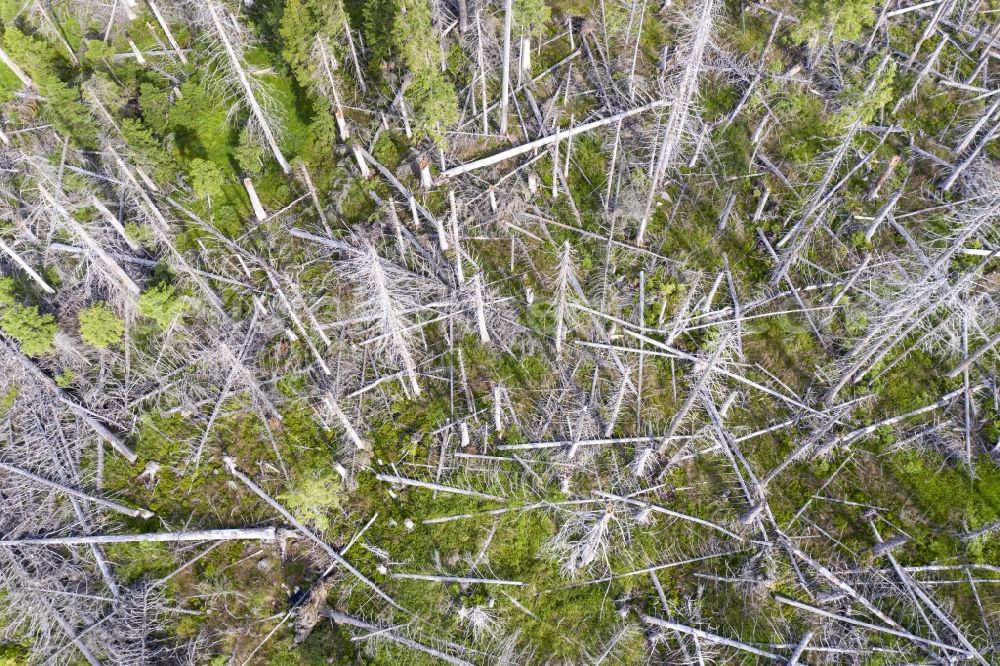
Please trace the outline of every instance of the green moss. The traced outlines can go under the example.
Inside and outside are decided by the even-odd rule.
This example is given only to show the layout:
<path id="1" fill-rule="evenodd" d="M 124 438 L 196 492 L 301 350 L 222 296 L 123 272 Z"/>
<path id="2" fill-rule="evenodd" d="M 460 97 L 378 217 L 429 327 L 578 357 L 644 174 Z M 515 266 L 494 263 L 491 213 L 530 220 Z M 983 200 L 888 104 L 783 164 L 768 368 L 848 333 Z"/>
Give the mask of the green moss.
<path id="1" fill-rule="evenodd" d="M 329 513 L 340 506 L 342 490 L 340 480 L 333 471 L 319 468 L 302 475 L 295 482 L 291 489 L 278 497 L 297 519 L 321 532 L 327 531 L 331 524 Z"/>

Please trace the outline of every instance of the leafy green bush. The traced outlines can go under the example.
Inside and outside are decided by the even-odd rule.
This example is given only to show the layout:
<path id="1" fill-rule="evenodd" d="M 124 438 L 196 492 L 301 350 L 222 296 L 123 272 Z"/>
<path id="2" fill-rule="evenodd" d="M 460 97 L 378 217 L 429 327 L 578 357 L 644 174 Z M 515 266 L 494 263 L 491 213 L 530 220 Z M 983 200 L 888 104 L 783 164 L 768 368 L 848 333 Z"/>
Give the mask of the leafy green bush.
<path id="1" fill-rule="evenodd" d="M 793 38 L 800 42 L 811 40 L 829 33 L 835 42 L 856 40 L 875 23 L 874 3 L 870 0 L 807 0 L 800 5 L 799 15 L 800 21 L 795 27 L 792 33 Z"/>
<path id="2" fill-rule="evenodd" d="M 54 380 L 59 388 L 68 388 L 72 383 L 75 378 L 75 373 L 70 367 L 54 377 Z"/>
<path id="3" fill-rule="evenodd" d="M 47 353 L 52 350 L 55 335 L 58 328 L 52 315 L 42 315 L 36 306 L 26 306 L 18 304 L 11 304 L 5 308 L 0 318 L 0 327 L 6 334 L 20 342 L 21 351 L 30 356 L 36 356 Z"/>
<path id="4" fill-rule="evenodd" d="M 544 32 L 545 26 L 549 23 L 551 16 L 551 10 L 547 3 L 542 0 L 516 0 L 513 4 L 513 16 L 517 25 L 525 29 L 529 32 L 540 35 Z"/>
<path id="5" fill-rule="evenodd" d="M 194 191 L 200 199 L 206 199 L 217 200 L 222 198 L 225 181 L 225 173 L 214 163 L 200 158 L 196 158 L 190 161 L 189 174 Z"/>
<path id="6" fill-rule="evenodd" d="M 15 283 L 13 279 L 8 277 L 0 278 L 0 305 L 10 305 L 14 303 L 14 291 Z"/>
<path id="7" fill-rule="evenodd" d="M 108 306 L 105 302 L 97 302 L 79 312 L 80 334 L 84 341 L 97 348 L 104 349 L 121 341 L 124 333 L 124 323 Z"/>
<path id="8" fill-rule="evenodd" d="M 159 284 L 142 293 L 139 298 L 139 310 L 142 315 L 154 320 L 161 329 L 167 329 L 183 312 L 186 306 L 172 285 L 164 284 Z"/>

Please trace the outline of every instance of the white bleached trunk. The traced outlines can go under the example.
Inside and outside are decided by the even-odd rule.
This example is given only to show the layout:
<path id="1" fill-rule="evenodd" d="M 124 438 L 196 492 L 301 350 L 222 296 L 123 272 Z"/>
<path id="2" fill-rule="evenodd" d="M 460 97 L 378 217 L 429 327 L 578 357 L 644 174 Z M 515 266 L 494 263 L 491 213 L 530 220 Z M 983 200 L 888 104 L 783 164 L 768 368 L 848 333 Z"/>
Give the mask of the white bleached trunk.
<path id="1" fill-rule="evenodd" d="M 642 620 L 647 624 L 687 634 L 709 642 L 727 646 L 776 661 L 785 661 L 785 658 L 778 654 L 767 651 L 746 643 L 677 623 L 663 620 L 649 616 L 643 616 Z"/>
<path id="2" fill-rule="evenodd" d="M 227 455 L 223 457 L 223 461 L 228 471 L 256 495 L 280 514 L 294 527 L 301 533 L 321 547 L 336 563 L 343 567 L 360 581 L 395 608 L 403 610 L 401 606 L 385 593 L 375 584 L 349 563 L 334 549 L 308 529 L 277 501 L 265 492 L 248 476 L 237 467 L 234 459 Z"/>
<path id="3" fill-rule="evenodd" d="M 520 69 L 526 79 L 530 79 L 531 65 L 531 37 L 522 37 L 520 45 Z"/>
<path id="4" fill-rule="evenodd" d="M 0 239 L 0 251 L 6 254 L 48 294 L 54 294 L 55 290 L 12 248 Z"/>
<path id="5" fill-rule="evenodd" d="M 166 36 L 168 41 L 180 60 L 182 64 L 188 64 L 188 61 L 170 29 L 168 22 L 164 18 L 154 0 L 146 0 L 147 4 L 150 8 L 155 18 Z"/>
<path id="6" fill-rule="evenodd" d="M 455 494 L 499 501 L 504 501 L 504 498 L 475 491 L 429 482 L 392 475 L 382 474 L 376 474 L 376 478 L 381 481 L 389 483 L 423 488 L 451 494 Z"/>
<path id="7" fill-rule="evenodd" d="M 483 168 L 528 152 L 551 145 L 558 139 L 566 138 L 587 132 L 600 127 L 618 122 L 653 109 L 669 106 L 671 102 L 664 100 L 658 100 L 648 104 L 608 117 L 576 126 L 571 130 L 563 131 L 558 134 L 554 133 L 477 160 L 453 167 L 442 172 L 441 178 L 449 178 Z"/>
<path id="8" fill-rule="evenodd" d="M 690 110 L 697 92 L 699 76 L 702 70 L 704 54 L 706 50 L 713 26 L 713 16 L 715 0 L 704 0 L 698 21 L 695 26 L 690 48 L 685 54 L 686 66 L 676 93 L 663 134 L 655 166 L 651 174 L 650 185 L 636 240 L 637 244 L 641 245 L 656 196 L 659 190 L 661 181 L 670 163 L 675 157 L 680 146 Z"/>
<path id="9" fill-rule="evenodd" d="M 235 51 L 227 35 L 213 0 L 209 0 L 205 5 L 210 15 L 219 38 L 222 43 L 230 61 L 232 67 L 243 89 L 245 98 L 258 122 L 269 146 L 274 156 L 286 174 L 290 173 L 291 169 L 289 164 L 283 155 L 267 122 L 263 111 L 257 101 L 251 85 Z"/>
<path id="10" fill-rule="evenodd" d="M 97 197 L 92 195 L 91 202 L 95 208 L 115 230 L 122 238 L 129 247 L 134 251 L 138 251 L 142 248 L 134 240 L 129 237 L 124 228 L 118 219 Z"/>
<path id="11" fill-rule="evenodd" d="M 246 190 L 252 206 L 255 216 L 258 221 L 265 221 L 267 218 L 267 214 L 258 196 L 250 178 L 243 178 L 243 184 Z"/>
<path id="12" fill-rule="evenodd" d="M 92 254 L 96 255 L 127 290 L 137 295 L 141 292 L 140 288 L 116 261 L 98 244 L 75 218 L 43 187 L 39 187 L 39 192 L 49 205 L 55 209 L 66 223 Z"/>
<path id="13" fill-rule="evenodd" d="M 26 87 L 33 87 L 34 84 L 32 80 L 9 56 L 1 47 L 0 50 L 0 59 L 15 75 Z"/>
<path id="14" fill-rule="evenodd" d="M 321 40 L 317 40 L 324 72 L 334 104 L 334 113 L 341 139 L 346 142 L 350 137 L 350 132 L 346 122 L 333 73 L 329 54 L 327 53 L 325 43 Z"/>
<path id="15" fill-rule="evenodd" d="M 0 546 L 19 546 L 34 545 L 41 546 L 103 544 L 115 543 L 156 542 L 169 542 L 173 543 L 199 541 L 246 540 L 274 541 L 278 538 L 274 526 L 266 528 L 241 528 L 197 530 L 178 532 L 163 532 L 136 534 L 93 535 L 79 536 L 31 538 L 0 540 Z"/>
<path id="16" fill-rule="evenodd" d="M 349 438 L 359 450 L 363 450 L 367 448 L 365 441 L 361 438 L 354 426 L 343 411 L 339 404 L 332 396 L 328 395 L 324 399 L 331 411 L 338 420 Z"/>
<path id="17" fill-rule="evenodd" d="M 464 272 L 462 264 L 462 256 L 461 247 L 459 243 L 459 224 L 457 212 L 457 205 L 453 190 L 449 190 L 450 213 L 452 233 L 452 240 L 455 250 L 455 267 L 457 280 L 459 285 L 464 284 L 465 280 Z"/>
<path id="18" fill-rule="evenodd" d="M 509 103 L 510 83 L 510 65 L 511 37 L 513 6 L 513 0 L 505 0 L 504 36 L 503 47 L 500 115 L 499 130 L 501 134 L 506 134 L 507 130 L 507 120 Z"/>
<path id="19" fill-rule="evenodd" d="M 68 495 L 94 503 L 135 518 L 149 519 L 155 514 L 147 509 L 137 509 L 109 500 L 80 491 L 55 481 L 50 480 L 8 463 L 0 462 L 0 469 L 23 477 L 50 488 L 58 490 Z"/>
<path id="20" fill-rule="evenodd" d="M 364 180 L 369 180 L 372 175 L 371 171 L 366 162 L 363 151 L 360 147 L 355 144 L 351 144 L 351 149 L 359 168 L 361 175 Z"/>
<path id="21" fill-rule="evenodd" d="M 491 340 L 485 314 L 485 307 L 481 274 L 476 274 L 473 278 L 473 286 L 477 323 L 480 337 L 480 341 L 484 344 L 489 344 Z"/>

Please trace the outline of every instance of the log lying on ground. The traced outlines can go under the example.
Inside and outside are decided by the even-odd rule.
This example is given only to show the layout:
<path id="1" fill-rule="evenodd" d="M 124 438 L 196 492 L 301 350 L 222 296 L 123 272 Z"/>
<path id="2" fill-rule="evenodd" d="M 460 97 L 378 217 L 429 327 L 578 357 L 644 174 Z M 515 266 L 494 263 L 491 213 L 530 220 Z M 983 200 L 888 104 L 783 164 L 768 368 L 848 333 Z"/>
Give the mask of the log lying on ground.
<path id="1" fill-rule="evenodd" d="M 918 643 L 935 647 L 953 652 L 965 653 L 964 649 L 934 640 L 921 637 L 906 631 L 878 625 L 829 612 L 792 599 L 776 593 L 774 598 L 778 602 L 830 619 L 903 638 Z"/>
<path id="2" fill-rule="evenodd" d="M 723 533 L 730 537 L 740 541 L 745 541 L 745 539 L 739 535 L 718 524 L 686 514 L 674 511 L 654 504 L 631 498 L 600 491 L 593 493 L 601 498 L 624 502 L 644 509 L 648 509 L 656 513 L 660 513 L 677 519 L 698 524 Z"/>
<path id="3" fill-rule="evenodd" d="M 273 526 L 263 528 L 233 528 L 198 530 L 178 532 L 165 532 L 134 534 L 94 535 L 8 539 L 0 540 L 0 546 L 16 546 L 37 545 L 41 546 L 103 544 L 112 543 L 151 542 L 183 542 L 206 541 L 242 540 L 275 541 L 278 533 Z"/>
<path id="4" fill-rule="evenodd" d="M 418 202 L 412 192 L 401 183 L 389 169 L 376 160 L 372 154 L 363 148 L 358 148 L 358 153 L 366 161 L 372 164 L 379 172 L 408 202 L 415 209 L 429 221 L 433 223 L 437 229 L 443 228 L 440 221 L 423 206 Z"/>
<path id="5" fill-rule="evenodd" d="M 50 480 L 8 463 L 0 462 L 0 469 L 29 479 L 41 485 L 55 489 L 74 497 L 98 504 L 132 517 L 147 519 L 152 517 L 154 513 L 147 509 L 137 509 L 80 491 L 55 481 Z"/>
<path id="6" fill-rule="evenodd" d="M 945 406 L 965 390 L 964 387 L 947 393 L 935 402 L 912 411 L 890 417 L 843 435 L 836 443 L 842 446 L 849 444 L 860 437 L 873 433 L 880 427 L 893 425 L 907 419 L 940 409 Z M 971 390 L 976 390 L 981 387 L 976 385 Z M 826 447 L 820 452 L 825 452 Z"/>
<path id="7" fill-rule="evenodd" d="M 154 0 L 146 0 L 157 22 L 165 34 L 171 47 L 178 57 L 182 64 L 187 65 L 188 61 L 183 51 L 174 36 L 167 22 L 160 11 Z"/>
<path id="8" fill-rule="evenodd" d="M 557 139 L 564 140 L 576 135 L 581 134 L 605 125 L 613 124 L 625 119 L 653 109 L 669 106 L 671 102 L 664 100 L 658 100 L 646 105 L 608 117 L 580 125 L 564 132 L 555 133 L 500 152 L 484 158 L 453 167 L 442 172 L 441 178 L 449 178 L 492 165 L 511 158 L 554 143 Z"/>
<path id="9" fill-rule="evenodd" d="M 890 563 L 897 576 L 915 598 L 919 599 L 958 640 L 971 656 L 983 666 L 991 666 L 985 658 L 955 623 L 922 588 L 919 582 L 910 574 L 904 571 L 892 553 L 892 547 L 884 549 L 883 553 Z M 869 524 L 879 545 L 886 545 L 896 539 L 883 540 L 875 524 L 874 519 L 870 519 Z M 910 538 L 906 535 L 901 535 L 905 540 Z M 913 604 L 917 605 L 915 599 Z"/>
<path id="10" fill-rule="evenodd" d="M 888 553 L 892 550 L 905 544 L 912 539 L 906 535 L 900 535 L 878 543 L 872 547 L 872 552 L 876 555 L 883 555 Z"/>
<path id="11" fill-rule="evenodd" d="M 752 645 L 677 623 L 663 620 L 645 614 L 642 618 L 643 623 L 691 635 L 710 642 L 730 647 L 776 661 L 786 661 L 785 657 L 756 647 Z"/>
<path id="12" fill-rule="evenodd" d="M 392 475 L 380 474 L 376 474 L 377 479 L 385 482 L 424 488 L 437 491 L 499 501 L 504 501 L 505 498 L 475 491 L 428 482 Z"/>
<path id="13" fill-rule="evenodd" d="M 10 58 L 6 51 L 0 48 L 0 62 L 4 63 L 26 87 L 33 87 L 34 84 L 32 80 L 24 71 L 21 67 Z"/>
<path id="14" fill-rule="evenodd" d="M 526 584 L 521 581 L 497 579 L 485 579 L 472 577 L 446 576 L 398 572 L 390 573 L 391 578 L 409 580 L 418 580 L 448 583 L 479 584 L 513 586 L 522 586 Z"/>
<path id="15" fill-rule="evenodd" d="M 961 362 L 948 372 L 946 376 L 950 379 L 955 377 L 962 373 L 980 358 L 984 354 L 997 345 L 1000 341 L 1000 332 L 992 337 L 981 347 L 964 358 Z"/>
<path id="16" fill-rule="evenodd" d="M 814 635 L 814 631 L 810 629 L 805 632 L 796 647 L 793 653 L 787 662 L 786 666 L 795 666 L 798 664 L 801 657 Z"/>
<path id="17" fill-rule="evenodd" d="M 64 404 L 74 412 L 102 439 L 106 441 L 132 464 L 136 463 L 138 456 L 118 437 L 111 432 L 109 428 L 95 417 L 93 413 L 74 399 L 71 395 L 61 388 L 26 355 L 17 348 L 4 336 L 0 336 L 0 349 L 4 348 L 13 355 L 48 389 Z"/>
<path id="18" fill-rule="evenodd" d="M 0 251 L 7 255 L 30 277 L 48 294 L 54 294 L 55 290 L 10 246 L 2 240 L 0 240 Z"/>
<path id="19" fill-rule="evenodd" d="M 994 521 L 977 529 L 960 533 L 959 538 L 964 541 L 968 541 L 1000 531 L 1000 521 Z"/>
<path id="20" fill-rule="evenodd" d="M 206 2 L 204 6 L 208 13 L 215 28 L 218 38 L 222 43 L 229 59 L 231 68 L 243 90 L 244 97 L 252 113 L 255 117 L 270 149 L 285 174 L 290 174 L 291 168 L 278 146 L 277 141 L 269 124 L 266 115 L 257 100 L 256 96 L 238 55 L 228 37 L 220 13 L 220 9 L 212 2 Z"/>
<path id="21" fill-rule="evenodd" d="M 38 191 L 47 204 L 57 213 L 62 220 L 86 247 L 90 254 L 99 258 L 106 268 L 118 281 L 121 286 L 131 292 L 136 297 L 142 292 L 140 288 L 134 281 L 114 259 L 88 232 L 53 194 L 40 185 Z"/>
<path id="22" fill-rule="evenodd" d="M 331 411 L 337 418 L 345 431 L 349 439 L 354 443 L 358 450 L 362 450 L 367 448 L 365 441 L 360 436 L 354 426 L 343 411 L 336 399 L 331 395 L 327 395 L 323 399 Z"/>
<path id="23" fill-rule="evenodd" d="M 510 82 L 510 66 L 511 34 L 513 11 L 513 4 L 512 0 L 505 0 L 503 52 L 501 86 L 501 102 L 499 124 L 499 130 L 501 134 L 506 134 L 508 124 L 507 120 L 509 100 Z"/>
<path id="24" fill-rule="evenodd" d="M 336 623 L 363 629 L 370 632 L 369 636 L 383 638 L 435 657 L 455 666 L 476 666 L 472 663 L 422 644 L 399 634 L 391 629 L 377 626 L 331 609 L 327 609 L 320 612 L 323 617 L 331 619 Z"/>

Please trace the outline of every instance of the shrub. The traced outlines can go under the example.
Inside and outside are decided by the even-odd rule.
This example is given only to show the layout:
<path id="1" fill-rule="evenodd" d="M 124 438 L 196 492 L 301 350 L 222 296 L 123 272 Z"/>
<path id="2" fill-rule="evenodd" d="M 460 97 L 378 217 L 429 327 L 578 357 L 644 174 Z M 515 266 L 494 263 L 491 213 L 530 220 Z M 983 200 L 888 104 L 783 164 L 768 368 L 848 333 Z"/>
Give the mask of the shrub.
<path id="1" fill-rule="evenodd" d="M 194 190 L 199 199 L 210 199 L 214 201 L 222 198 L 226 178 L 224 173 L 215 163 L 195 157 L 191 162 L 189 169 L 189 176 Z"/>
<path id="2" fill-rule="evenodd" d="M 75 378 L 75 373 L 70 367 L 54 377 L 55 384 L 61 388 L 68 388 L 72 383 Z"/>
<path id="3" fill-rule="evenodd" d="M 154 320 L 162 330 L 169 327 L 175 319 L 181 315 L 184 309 L 184 303 L 176 293 L 175 287 L 167 284 L 160 284 L 142 293 L 139 298 L 139 310 L 142 315 Z"/>
<path id="4" fill-rule="evenodd" d="M 14 303 L 14 291 L 15 283 L 13 279 L 9 277 L 0 278 L 0 306 L 5 305 L 10 305 Z"/>
<path id="5" fill-rule="evenodd" d="M 98 302 L 84 309 L 79 313 L 80 333 L 83 340 L 89 344 L 99 349 L 104 349 L 121 341 L 124 333 L 124 325 L 122 321 L 108 306 L 105 302 Z"/>
<path id="6" fill-rule="evenodd" d="M 875 14 L 871 0 L 806 0 L 798 9 L 800 21 L 792 32 L 793 39 L 802 42 L 822 36 L 830 32 L 834 42 L 858 40 L 875 22 Z"/>
<path id="7" fill-rule="evenodd" d="M 52 315 L 42 315 L 36 306 L 25 306 L 18 304 L 12 304 L 7 307 L 0 316 L 0 327 L 5 333 L 18 341 L 22 352 L 29 356 L 35 356 L 47 353 L 52 349 L 57 326 Z"/>

